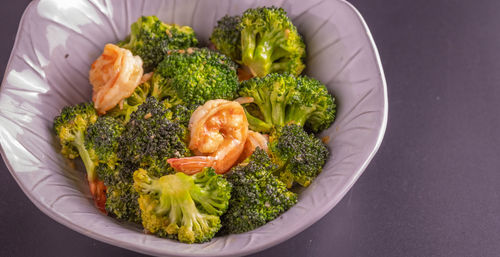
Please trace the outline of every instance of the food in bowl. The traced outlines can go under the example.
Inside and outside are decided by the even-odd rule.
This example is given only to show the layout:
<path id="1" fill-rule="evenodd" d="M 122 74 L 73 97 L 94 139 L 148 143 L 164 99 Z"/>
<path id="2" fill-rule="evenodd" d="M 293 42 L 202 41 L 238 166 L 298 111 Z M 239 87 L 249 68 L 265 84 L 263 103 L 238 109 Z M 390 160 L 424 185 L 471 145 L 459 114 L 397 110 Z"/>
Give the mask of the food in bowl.
<path id="1" fill-rule="evenodd" d="M 70 159 L 81 158 L 84 164 L 91 193 L 99 210 L 118 219 L 139 224 L 149 233 L 187 243 L 200 243 L 208 241 L 217 235 L 247 232 L 263 225 L 285 212 L 297 202 L 297 189 L 308 186 L 321 171 L 328 157 L 328 148 L 316 135 L 334 123 L 336 110 L 335 99 L 320 81 L 300 74 L 304 68 L 305 44 L 283 9 L 272 7 L 261 7 L 246 10 L 241 16 L 225 16 L 219 21 L 212 34 L 210 48 L 201 48 L 191 27 L 165 24 L 154 16 L 142 17 L 131 26 L 131 34 L 121 42 L 105 45 L 102 55 L 91 65 L 89 76 L 93 89 L 92 101 L 65 107 L 54 121 L 54 129 L 61 145 L 61 154 Z"/>

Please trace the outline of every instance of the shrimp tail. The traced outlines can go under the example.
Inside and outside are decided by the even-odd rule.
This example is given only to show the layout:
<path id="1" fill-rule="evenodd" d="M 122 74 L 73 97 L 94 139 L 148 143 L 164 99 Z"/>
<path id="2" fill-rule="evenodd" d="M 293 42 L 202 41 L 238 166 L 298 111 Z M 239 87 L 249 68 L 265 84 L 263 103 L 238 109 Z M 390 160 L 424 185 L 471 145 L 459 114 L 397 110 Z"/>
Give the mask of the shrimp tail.
<path id="1" fill-rule="evenodd" d="M 175 158 L 171 158 L 167 160 L 171 167 L 178 171 L 182 172 L 188 175 L 192 175 L 196 173 L 201 171 L 204 167 L 211 167 L 216 168 L 216 162 L 214 157 L 208 156 L 191 156 L 193 157 Z"/>
<path id="2" fill-rule="evenodd" d="M 94 181 L 89 181 L 88 180 L 89 184 L 90 191 L 92 195 L 96 206 L 102 213 L 107 214 L 107 212 L 105 208 L 106 198 L 106 191 L 107 189 L 103 182 L 104 181 L 96 180 Z"/>

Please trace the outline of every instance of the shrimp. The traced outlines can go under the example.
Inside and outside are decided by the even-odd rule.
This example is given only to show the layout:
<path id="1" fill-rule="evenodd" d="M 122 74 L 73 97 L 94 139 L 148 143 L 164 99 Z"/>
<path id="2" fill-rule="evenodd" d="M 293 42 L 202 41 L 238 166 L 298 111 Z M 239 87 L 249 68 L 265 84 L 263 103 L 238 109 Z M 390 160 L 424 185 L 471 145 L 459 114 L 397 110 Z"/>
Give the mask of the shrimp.
<path id="1" fill-rule="evenodd" d="M 93 86 L 93 94 L 92 99 L 95 107 L 99 114 L 104 114 L 133 93 L 136 87 L 139 85 L 143 75 L 142 60 L 139 56 L 134 56 L 129 50 L 121 48 L 112 44 L 107 44 L 102 54 L 91 66 L 89 73 L 89 78 L 90 82 Z"/>
<path id="2" fill-rule="evenodd" d="M 89 181 L 89 185 L 90 191 L 94 199 L 94 202 L 96 206 L 101 212 L 106 214 L 107 213 L 105 208 L 106 198 L 106 186 L 105 186 L 103 181 L 99 180 L 96 180 L 92 182 Z"/>
<path id="3" fill-rule="evenodd" d="M 224 173 L 230 169 L 238 159 L 242 152 L 247 139 L 248 129 L 248 122 L 243 108 L 238 102 L 223 100 L 209 100 L 205 104 L 197 108 L 190 118 L 189 126 L 190 136 L 189 149 L 195 152 L 198 156 L 168 159 L 167 162 L 175 169 L 190 175 L 200 171 L 205 167 L 213 167 L 217 173 Z"/>
<path id="4" fill-rule="evenodd" d="M 244 148 L 239 158 L 238 159 L 237 163 L 239 163 L 243 161 L 252 155 L 256 148 L 259 147 L 265 151 L 268 152 L 268 139 L 267 135 L 263 135 L 257 132 L 251 131 L 249 129 L 247 139 L 245 143 Z"/>

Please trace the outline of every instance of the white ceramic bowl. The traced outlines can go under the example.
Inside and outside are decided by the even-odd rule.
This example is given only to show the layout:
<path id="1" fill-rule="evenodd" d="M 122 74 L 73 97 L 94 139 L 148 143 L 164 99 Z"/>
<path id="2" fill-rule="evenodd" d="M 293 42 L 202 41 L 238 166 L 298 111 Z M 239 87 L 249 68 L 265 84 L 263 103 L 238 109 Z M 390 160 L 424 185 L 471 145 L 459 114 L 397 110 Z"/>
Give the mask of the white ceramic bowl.
<path id="1" fill-rule="evenodd" d="M 160 256 L 228 256 L 249 254 L 277 244 L 295 235 L 317 221 L 335 206 L 362 173 L 380 145 L 387 123 L 387 96 L 384 76 L 377 51 L 367 27 L 359 13 L 347 2 L 338 0 L 304 1 L 297 0 L 265 1 L 217 1 L 185 0 L 181 1 L 139 0 L 116 1 L 82 0 L 65 1 L 55 0 L 33 1 L 24 13 L 0 92 L 0 133 L 1 153 L 11 173 L 22 189 L 35 205 L 50 217 L 72 229 L 98 240 L 136 251 Z M 64 106 L 90 100 L 91 89 L 87 76 L 90 64 L 101 52 L 105 43 L 118 41 L 128 35 L 130 25 L 141 15 L 156 15 L 165 22 L 192 26 L 201 42 L 206 42 L 217 20 L 225 14 L 241 14 L 245 9 L 263 5 L 284 7 L 307 43 L 307 74 L 322 81 L 337 98 L 338 112 L 336 121 L 323 135 L 329 135 L 330 157 L 322 173 L 300 196 L 298 204 L 277 219 L 251 232 L 214 239 L 209 243 L 188 245 L 143 234 L 140 229 L 121 223 L 100 213 L 93 205 L 82 172 L 72 168 L 58 152 L 57 142 L 52 131 L 52 120 Z"/>

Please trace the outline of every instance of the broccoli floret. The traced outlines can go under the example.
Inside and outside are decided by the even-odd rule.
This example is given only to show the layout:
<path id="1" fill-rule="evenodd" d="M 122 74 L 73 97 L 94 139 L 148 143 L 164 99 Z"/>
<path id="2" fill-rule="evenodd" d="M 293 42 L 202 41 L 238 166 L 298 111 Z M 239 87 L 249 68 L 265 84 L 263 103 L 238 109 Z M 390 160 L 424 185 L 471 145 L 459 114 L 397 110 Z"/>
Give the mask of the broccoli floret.
<path id="1" fill-rule="evenodd" d="M 213 99 L 226 99 L 231 100 L 236 97 L 239 86 L 236 70 L 237 66 L 231 59 L 220 53 L 207 49 L 199 49 L 189 48 L 185 50 L 171 51 L 159 65 L 154 74 L 153 79 L 155 77 L 163 96 L 169 96 L 166 97 L 171 105 L 181 104 L 192 105 L 199 105 Z"/>
<path id="2" fill-rule="evenodd" d="M 326 161 L 329 153 L 327 148 L 323 142 L 312 134 L 305 132 L 302 127 L 294 124 L 289 124 L 273 132 L 270 138 L 269 147 L 273 161 L 279 165 L 277 173 L 279 177 L 289 188 L 296 182 L 306 188 L 322 170 L 322 168 Z"/>
<path id="3" fill-rule="evenodd" d="M 257 148 L 247 162 L 234 167 L 227 175 L 227 179 L 233 188 L 228 210 L 221 218 L 223 226 L 222 230 L 222 234 L 241 233 L 252 230 L 259 227 L 276 218 L 294 205 L 297 201 L 297 195 L 286 188 L 285 184 L 272 174 L 276 167 L 271 161 L 270 157 L 261 148 Z"/>
<path id="4" fill-rule="evenodd" d="M 95 155 L 91 155 L 85 145 L 86 145 L 85 139 L 87 132 L 87 128 L 96 122 L 98 118 L 96 111 L 91 103 L 83 103 L 76 105 L 63 108 L 60 115 L 55 117 L 53 126 L 56 134 L 60 141 L 62 147 L 61 151 L 62 155 L 70 159 L 74 159 L 79 156 L 82 160 L 86 170 L 87 178 L 92 196 L 97 207 L 104 212 L 105 194 L 105 186 L 98 178 L 95 168 L 99 161 L 99 160 Z"/>
<path id="5" fill-rule="evenodd" d="M 295 75 L 299 75 L 305 67 L 303 60 L 306 54 L 305 45 L 300 35 L 295 27 L 287 16 L 286 12 L 282 8 L 270 7 L 261 7 L 253 9 L 249 9 L 244 12 L 242 16 L 224 16 L 218 22 L 212 33 L 210 40 L 218 50 L 232 58 L 234 61 L 247 67 L 250 72 L 254 76 L 262 77 L 272 72 L 282 73 L 287 72 Z"/>
<path id="6" fill-rule="evenodd" d="M 146 100 L 149 95 L 150 97 L 152 89 L 151 83 L 149 80 L 136 87 L 132 95 L 124 99 L 122 103 L 116 106 L 107 113 L 108 116 L 114 117 L 123 121 L 123 123 L 127 123 L 130 119 L 130 115 L 137 110 L 140 105 Z"/>
<path id="7" fill-rule="evenodd" d="M 181 173 L 177 173 L 156 178 L 150 176 L 146 170 L 140 169 L 134 173 L 134 188 L 139 194 L 138 202 L 140 207 L 143 227 L 150 232 L 162 237 L 176 239 L 184 243 L 199 243 L 209 241 L 221 227 L 220 216 L 227 208 L 229 199 L 231 195 L 231 185 L 220 175 L 216 174 L 212 168 L 206 168 L 201 172 L 192 176 Z"/>
<path id="8" fill-rule="evenodd" d="M 134 189 L 132 175 L 136 167 L 134 165 L 125 163 L 119 163 L 116 167 L 112 168 L 107 165 L 100 164 L 96 169 L 100 177 L 104 178 L 104 182 L 107 188 L 105 208 L 109 214 L 119 219 L 140 224 L 140 209 L 137 201 L 138 195 Z"/>
<path id="9" fill-rule="evenodd" d="M 93 103 L 82 103 L 80 104 L 63 108 L 59 116 L 55 117 L 53 127 L 60 141 L 62 149 L 61 150 L 62 155 L 70 159 L 75 159 L 83 154 L 84 162 L 85 165 L 90 167 L 93 162 L 91 161 L 85 148 L 85 137 L 88 126 L 96 122 L 98 116 L 92 104 Z"/>
<path id="10" fill-rule="evenodd" d="M 83 103 L 73 106 L 68 106 L 62 109 L 61 114 L 54 119 L 54 129 L 60 141 L 62 147 L 61 151 L 62 155 L 70 159 L 74 159 L 77 157 L 81 157 L 86 169 L 89 183 L 94 181 L 98 178 L 95 173 L 95 167 L 98 160 L 91 158 L 89 152 L 85 146 L 85 139 L 87 132 L 87 128 L 92 124 L 96 122 L 98 118 L 96 111 L 91 103 Z"/>
<path id="11" fill-rule="evenodd" d="M 140 210 L 138 202 L 138 193 L 134 190 L 133 183 L 119 183 L 107 187 L 107 199 L 105 205 L 107 212 L 111 214 L 118 219 L 135 223 L 141 224 Z"/>
<path id="12" fill-rule="evenodd" d="M 168 158 L 183 157 L 190 153 L 186 145 L 187 133 L 187 129 L 183 126 L 171 120 L 171 114 L 165 106 L 154 97 L 149 97 L 131 116 L 130 121 L 126 124 L 125 129 L 120 139 L 118 156 L 122 161 L 135 164 L 139 167 L 146 168 L 154 176 L 158 177 L 162 175 L 174 172 L 166 161 Z"/>
<path id="13" fill-rule="evenodd" d="M 285 113 L 287 105 L 295 95 L 296 80 L 294 76 L 287 74 L 282 74 L 272 73 L 263 78 L 254 78 L 243 82 L 239 94 L 241 96 L 253 97 L 254 101 L 251 105 L 257 105 L 259 112 L 255 112 L 256 109 L 245 108 L 247 112 L 247 116 L 249 123 L 251 129 L 260 132 L 269 132 L 273 126 L 283 126 L 285 123 Z M 262 120 L 258 118 L 262 116 Z"/>
<path id="14" fill-rule="evenodd" d="M 123 162 L 119 162 L 113 168 L 106 164 L 100 164 L 96 167 L 96 171 L 100 179 L 103 179 L 107 189 L 106 192 L 106 197 L 105 208 L 108 214 L 121 220 L 127 221 L 140 224 L 141 221 L 140 216 L 140 209 L 137 201 L 138 195 L 133 186 L 133 173 L 137 168 L 137 166 L 131 163 Z"/>
<path id="15" fill-rule="evenodd" d="M 191 113 L 199 106 L 190 104 L 180 103 L 183 101 L 171 101 L 170 97 L 173 93 L 170 88 L 163 86 L 165 85 L 164 80 L 165 80 L 162 76 L 156 75 L 158 76 L 153 76 L 148 80 L 137 87 L 131 96 L 125 99 L 122 104 L 115 107 L 107 114 L 110 116 L 115 117 L 121 120 L 126 124 L 130 119 L 131 114 L 137 110 L 139 106 L 145 102 L 147 98 L 151 96 L 156 98 L 159 100 L 164 100 L 165 107 L 168 108 L 172 115 L 171 119 L 181 122 L 187 126 Z"/>
<path id="16" fill-rule="evenodd" d="M 163 103 L 170 113 L 169 117 L 175 122 L 180 124 L 185 127 L 188 127 L 190 118 L 192 114 L 197 108 L 200 105 L 190 105 L 180 104 L 174 105 L 170 104 L 168 100 L 167 100 L 163 102 Z"/>
<path id="17" fill-rule="evenodd" d="M 240 24 L 241 34 L 241 39 L 242 63 L 248 67 L 254 76 L 262 77 L 273 72 L 287 72 L 295 75 L 299 75 L 305 67 L 303 60 L 306 54 L 305 45 L 300 35 L 295 27 L 287 16 L 286 12 L 282 8 L 270 7 L 261 7 L 253 9 L 248 9 L 243 13 Z"/>
<path id="18" fill-rule="evenodd" d="M 118 44 L 121 47 L 131 50 L 134 55 L 139 55 L 142 59 L 145 72 L 151 71 L 161 62 L 168 50 L 179 49 L 185 49 L 189 47 L 193 47 L 197 45 L 198 41 L 192 28 L 188 26 L 179 26 L 174 24 L 170 25 L 162 22 L 155 16 L 142 16 L 136 22 L 131 25 L 131 33 L 128 38 Z"/>
<path id="19" fill-rule="evenodd" d="M 101 163 L 97 165 L 95 169 L 98 176 L 104 183 L 107 186 L 111 186 L 111 185 L 119 183 L 121 181 L 120 174 L 120 163 L 118 163 L 113 167 L 110 166 L 104 163 Z"/>
<path id="20" fill-rule="evenodd" d="M 158 67 L 150 79 L 137 87 L 132 95 L 124 100 L 121 104 L 110 111 L 109 115 L 121 119 L 125 124 L 129 121 L 131 116 L 146 99 L 151 96 L 164 101 L 165 106 L 170 109 L 172 115 L 172 119 L 186 125 L 189 121 L 190 116 L 195 109 L 200 105 L 211 99 L 225 99 L 232 100 L 236 96 L 239 85 L 237 80 L 236 69 L 236 65 L 227 57 L 219 53 L 205 49 L 199 49 L 189 48 L 188 50 L 170 51 L 170 53 Z"/>
<path id="21" fill-rule="evenodd" d="M 285 121 L 285 123 L 292 123 L 300 125 L 315 133 L 318 133 L 327 128 L 332 124 L 335 118 L 336 110 L 335 98 L 331 95 L 329 93 L 326 87 L 316 79 L 305 76 L 301 76 L 297 78 L 296 95 L 287 106 Z"/>
<path id="22" fill-rule="evenodd" d="M 151 84 L 147 83 L 147 89 L 144 84 L 140 86 L 145 92 L 142 102 L 135 99 L 130 106 L 134 109 L 127 114 L 130 121 L 126 125 L 118 144 L 116 165 L 97 165 L 97 173 L 107 187 L 107 197 L 105 207 L 109 214 L 119 219 L 136 223 L 140 222 L 140 212 L 137 200 L 138 196 L 132 186 L 133 182 L 132 176 L 134 171 L 140 167 L 147 168 L 149 173 L 155 176 L 173 173 L 173 171 L 165 160 L 172 157 L 181 157 L 189 154 L 185 141 L 187 134 L 186 128 L 188 124 L 192 109 L 183 105 L 172 106 L 165 102 L 159 102 L 156 97 L 151 96 L 147 99 L 145 95 L 154 95 Z M 97 135 L 100 130 L 96 130 Z"/>
<path id="23" fill-rule="evenodd" d="M 85 146 L 91 159 L 97 165 L 94 172 L 97 176 L 98 183 L 95 190 L 103 190 L 97 194 L 101 194 L 96 202 L 96 203 L 100 209 L 104 210 L 106 202 L 110 200 L 104 194 L 109 191 L 108 183 L 106 183 L 107 178 L 101 174 L 100 170 L 104 168 L 113 170 L 118 162 L 117 151 L 120 136 L 124 129 L 123 123 L 111 117 L 105 116 L 100 116 L 95 123 L 91 124 L 87 129 L 85 140 Z M 91 187 L 91 191 L 93 190 L 92 183 L 90 183 Z"/>
<path id="24" fill-rule="evenodd" d="M 239 16 L 230 16 L 226 15 L 216 22 L 217 24 L 212 33 L 210 40 L 219 51 L 228 56 L 232 59 L 236 61 L 241 59 L 241 25 L 240 27 L 241 17 Z"/>
<path id="25" fill-rule="evenodd" d="M 334 99 L 328 92 L 325 86 L 316 80 L 305 76 L 298 77 L 288 74 L 281 74 L 273 73 L 261 78 L 253 78 L 242 83 L 239 95 L 253 98 L 254 102 L 245 106 L 248 120 L 251 129 L 260 132 L 270 132 L 274 126 L 280 127 L 286 124 L 292 123 L 304 126 L 317 134 L 330 126 L 335 117 L 335 107 Z"/>
<path id="26" fill-rule="evenodd" d="M 108 165 L 114 167 L 118 159 L 116 154 L 120 137 L 125 128 L 121 122 L 109 116 L 100 116 L 95 123 L 90 125 L 87 129 L 85 140 L 85 146 L 88 150 L 91 158 Z"/>

